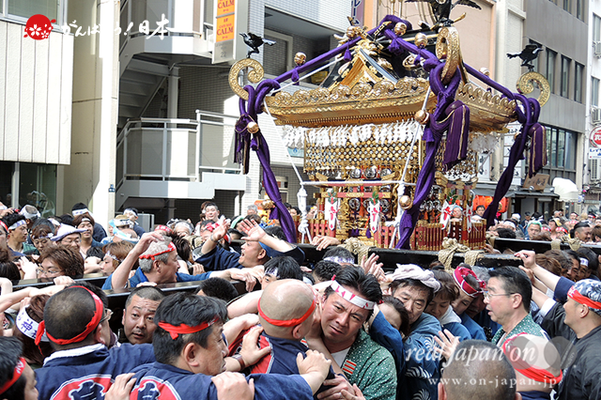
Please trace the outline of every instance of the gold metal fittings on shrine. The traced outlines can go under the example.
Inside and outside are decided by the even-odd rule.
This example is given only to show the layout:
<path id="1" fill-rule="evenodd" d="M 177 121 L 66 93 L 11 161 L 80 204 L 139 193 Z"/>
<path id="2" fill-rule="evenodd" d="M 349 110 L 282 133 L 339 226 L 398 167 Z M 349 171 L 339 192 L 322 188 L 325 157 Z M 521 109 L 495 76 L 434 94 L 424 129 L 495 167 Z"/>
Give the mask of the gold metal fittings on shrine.
<path id="1" fill-rule="evenodd" d="M 248 101 L 248 93 L 239 83 L 238 76 L 241 71 L 248 68 L 247 77 L 251 83 L 259 83 L 263 78 L 264 74 L 264 70 L 261 64 L 256 60 L 249 58 L 245 58 L 235 63 L 230 70 L 228 79 L 231 89 L 241 98 Z"/>
<path id="2" fill-rule="evenodd" d="M 460 47 L 459 35 L 456 29 L 452 27 L 444 27 L 439 31 L 436 46 L 436 56 L 441 60 L 445 60 L 445 65 L 441 75 L 441 79 L 444 84 L 448 84 L 456 72 L 458 67 L 462 64 L 462 59 Z"/>
<path id="3" fill-rule="evenodd" d="M 529 72 L 522 75 L 518 81 L 516 85 L 518 91 L 522 94 L 527 95 L 534 91 L 534 86 L 532 82 L 536 82 L 540 90 L 540 94 L 538 100 L 541 107 L 544 106 L 550 97 L 550 85 L 546 78 L 539 73 L 535 72 Z"/>

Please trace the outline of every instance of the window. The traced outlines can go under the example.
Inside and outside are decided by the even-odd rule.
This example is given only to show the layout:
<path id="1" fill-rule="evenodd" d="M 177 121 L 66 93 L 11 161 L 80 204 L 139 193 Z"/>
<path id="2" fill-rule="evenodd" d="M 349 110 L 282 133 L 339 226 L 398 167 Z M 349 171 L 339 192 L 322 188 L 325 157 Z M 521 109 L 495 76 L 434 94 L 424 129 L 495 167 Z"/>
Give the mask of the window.
<path id="1" fill-rule="evenodd" d="M 576 17 L 581 20 L 584 20 L 584 9 L 585 3 L 584 5 L 584 0 L 576 0 Z"/>
<path id="2" fill-rule="evenodd" d="M 66 24 L 67 0 L 0 0 L 0 17 L 10 19 L 20 23 L 25 23 L 32 15 L 41 14 L 45 16 L 50 20 L 56 19 L 56 25 L 61 26 L 62 24 Z"/>
<path id="3" fill-rule="evenodd" d="M 599 92 L 600 80 L 594 77 L 592 77 L 591 92 L 591 105 L 594 106 L 598 106 L 599 104 Z"/>
<path id="4" fill-rule="evenodd" d="M 566 131 L 566 138 L 565 143 L 566 141 L 565 152 L 565 168 L 571 170 L 575 170 L 576 166 L 576 150 L 577 134 L 574 132 Z"/>
<path id="5" fill-rule="evenodd" d="M 550 152 L 548 159 L 549 166 L 554 167 L 558 166 L 557 165 L 557 129 L 555 128 L 551 128 L 547 130 L 547 135 L 551 135 L 550 136 L 547 141 L 549 143 L 550 141 L 550 145 L 548 148 Z"/>
<path id="6" fill-rule="evenodd" d="M 569 58 L 562 56 L 561 73 L 561 86 L 560 95 L 563 97 L 569 97 L 568 91 L 569 83 L 569 70 L 571 61 Z"/>
<path id="7" fill-rule="evenodd" d="M 546 52 L 547 56 L 546 63 L 546 77 L 550 85 L 551 94 L 555 92 L 554 82 L 555 84 L 555 65 L 556 61 L 557 53 L 547 48 Z"/>
<path id="8" fill-rule="evenodd" d="M 557 132 L 557 155 L 556 159 L 557 161 L 556 166 L 559 168 L 563 168 L 565 165 L 565 142 L 566 136 L 565 138 L 566 132 L 562 129 L 558 129 Z"/>
<path id="9" fill-rule="evenodd" d="M 262 48 L 265 68 L 265 72 L 272 75 L 278 76 L 293 68 L 293 38 L 294 37 L 270 30 L 265 29 L 264 34 L 265 38 L 277 42 L 272 46 L 263 46 Z"/>
<path id="10" fill-rule="evenodd" d="M 584 67 L 583 65 L 576 62 L 575 63 L 574 86 L 574 101 L 581 103 L 582 103 L 582 84 L 584 72 Z"/>
<path id="11" fill-rule="evenodd" d="M 537 55 L 537 57 L 533 60 L 531 62 L 534 67 L 534 69 L 533 70 L 540 73 L 541 71 L 540 72 L 539 54 L 541 53 L 540 51 Z M 536 45 L 540 47 L 541 45 L 541 44 L 535 41 L 531 40 L 529 40 L 529 44 L 532 44 Z"/>
<path id="12" fill-rule="evenodd" d="M 8 14 L 22 17 L 27 19 L 33 15 L 38 14 L 44 15 L 50 19 L 58 19 L 59 7 L 60 2 L 56 0 L 31 0 L 27 1 L 19 0 L 7 0 L 7 10 Z"/>
<path id="13" fill-rule="evenodd" d="M 597 42 L 601 41 L 601 17 L 595 14 L 593 14 L 593 42 Z"/>
<path id="14" fill-rule="evenodd" d="M 563 9 L 568 12 L 572 11 L 571 10 L 571 1 L 569 0 L 563 0 Z"/>
<path id="15" fill-rule="evenodd" d="M 548 159 L 548 164 L 544 167 L 542 172 L 550 175 L 550 182 L 556 177 L 563 177 L 574 181 L 576 177 L 576 149 L 579 133 L 549 126 L 545 126 L 546 132 Z"/>

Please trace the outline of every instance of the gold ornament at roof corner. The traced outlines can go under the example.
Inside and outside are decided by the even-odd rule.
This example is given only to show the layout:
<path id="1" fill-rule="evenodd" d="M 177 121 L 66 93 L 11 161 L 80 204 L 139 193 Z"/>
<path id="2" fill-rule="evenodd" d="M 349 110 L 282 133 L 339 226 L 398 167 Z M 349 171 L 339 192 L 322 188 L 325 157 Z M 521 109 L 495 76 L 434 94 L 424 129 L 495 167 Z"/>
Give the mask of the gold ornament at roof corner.
<path id="1" fill-rule="evenodd" d="M 445 65 L 441 74 L 441 79 L 444 84 L 448 84 L 456 72 L 458 67 L 462 66 L 462 58 L 458 31 L 452 27 L 444 27 L 439 31 L 436 43 L 436 55 L 440 60 L 445 59 Z"/>
<path id="2" fill-rule="evenodd" d="M 550 97 L 551 92 L 549 83 L 545 77 L 539 73 L 532 71 L 522 75 L 519 79 L 516 85 L 518 91 L 522 94 L 526 95 L 532 93 L 534 89 L 534 86 L 532 82 L 536 82 L 540 90 L 540 95 L 538 101 L 541 107 L 546 104 Z"/>
<path id="3" fill-rule="evenodd" d="M 250 58 L 246 58 L 236 62 L 231 68 L 229 73 L 228 80 L 230 86 L 234 93 L 244 100 L 248 100 L 248 92 L 239 84 L 238 77 L 240 72 L 245 69 L 249 68 L 247 75 L 248 80 L 252 83 L 259 83 L 263 78 L 264 74 L 264 70 L 261 64 L 256 60 Z"/>

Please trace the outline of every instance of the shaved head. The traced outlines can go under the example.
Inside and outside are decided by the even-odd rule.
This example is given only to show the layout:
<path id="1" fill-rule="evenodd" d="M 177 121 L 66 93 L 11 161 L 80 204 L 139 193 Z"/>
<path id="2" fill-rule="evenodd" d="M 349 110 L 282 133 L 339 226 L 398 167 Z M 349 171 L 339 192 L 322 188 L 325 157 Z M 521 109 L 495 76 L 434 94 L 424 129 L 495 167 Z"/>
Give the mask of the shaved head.
<path id="1" fill-rule="evenodd" d="M 501 349 L 490 343 L 479 340 L 467 340 L 460 343 L 453 354 L 450 363 L 444 369 L 442 375 L 443 379 L 439 385 L 439 398 L 441 398 L 440 385 L 444 386 L 447 400 L 452 400 L 478 398 L 485 396 L 490 400 L 514 400 L 516 392 L 516 377 L 514 369 Z"/>
<path id="2" fill-rule="evenodd" d="M 312 305 L 314 300 L 314 295 L 312 289 L 306 284 L 301 281 L 293 279 L 285 279 L 273 282 L 265 289 L 261 297 L 260 302 L 261 311 L 267 318 L 282 321 L 287 321 L 300 318 L 304 316 Z M 269 323 L 260 315 L 260 321 L 267 334 L 275 337 L 286 338 L 294 327 L 282 327 L 273 325 Z"/>

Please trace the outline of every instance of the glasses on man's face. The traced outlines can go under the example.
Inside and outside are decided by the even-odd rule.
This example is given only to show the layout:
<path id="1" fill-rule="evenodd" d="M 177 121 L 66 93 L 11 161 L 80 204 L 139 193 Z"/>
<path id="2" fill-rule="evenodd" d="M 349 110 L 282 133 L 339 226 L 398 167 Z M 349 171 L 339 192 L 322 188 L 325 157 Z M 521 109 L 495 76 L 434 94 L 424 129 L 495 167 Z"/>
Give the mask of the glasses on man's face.
<path id="1" fill-rule="evenodd" d="M 44 275 L 48 277 L 58 276 L 60 274 L 60 270 L 56 269 L 50 269 L 46 270 L 42 268 L 38 268 L 37 270 L 38 276 L 40 276 Z"/>
<path id="2" fill-rule="evenodd" d="M 107 308 L 107 309 L 104 310 L 104 317 L 101 319 L 100 323 L 102 323 L 108 320 L 110 320 L 113 314 L 113 312 L 112 310 Z"/>
<path id="3" fill-rule="evenodd" d="M 506 293 L 496 294 L 492 294 L 488 291 L 484 291 L 486 292 L 483 292 L 484 298 L 488 300 L 492 297 L 501 296 L 510 296 L 516 293 Z"/>

